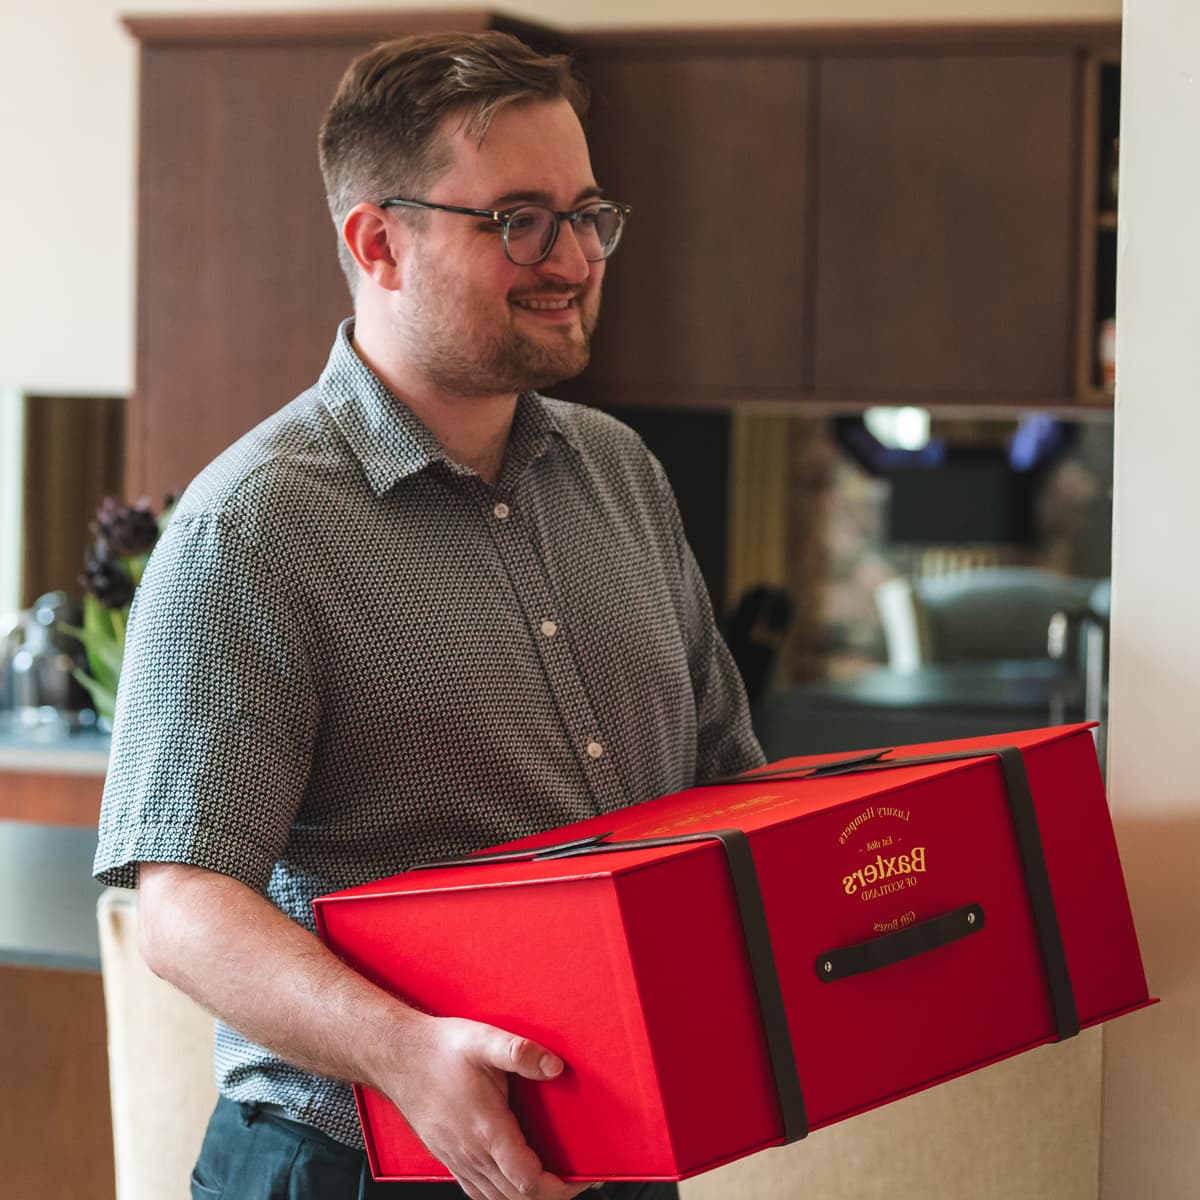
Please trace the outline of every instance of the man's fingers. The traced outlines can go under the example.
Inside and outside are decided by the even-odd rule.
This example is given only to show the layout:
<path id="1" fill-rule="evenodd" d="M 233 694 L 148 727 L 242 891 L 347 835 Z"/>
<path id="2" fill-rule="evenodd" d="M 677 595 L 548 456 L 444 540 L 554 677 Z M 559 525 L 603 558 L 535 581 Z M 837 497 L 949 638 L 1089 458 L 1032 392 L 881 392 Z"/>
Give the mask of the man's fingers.
<path id="1" fill-rule="evenodd" d="M 550 1195 L 543 1187 L 560 1182 L 545 1172 L 538 1157 L 526 1142 L 517 1122 L 513 1118 L 510 1128 L 492 1140 L 489 1150 L 496 1168 L 506 1183 L 514 1189 L 518 1195 Z"/>
<path id="2" fill-rule="evenodd" d="M 478 1188 L 485 1179 L 502 1197 L 520 1200 L 525 1197 L 536 1197 L 540 1200 L 566 1200 L 580 1188 L 576 1185 L 566 1185 L 556 1176 L 544 1170 L 539 1158 L 526 1141 L 518 1123 L 511 1112 L 506 1112 L 502 1120 L 485 1132 L 480 1130 L 479 1155 L 473 1162 L 472 1180 Z"/>
<path id="3" fill-rule="evenodd" d="M 472 1200 L 522 1200 L 526 1197 L 536 1197 L 540 1200 L 555 1200 L 557 1180 L 543 1172 L 540 1160 L 526 1142 L 517 1120 L 508 1107 L 502 1094 L 505 1076 L 495 1068 L 485 1068 L 499 1084 L 501 1094 L 488 1086 L 483 1103 L 472 1119 L 461 1119 L 459 1124 L 444 1124 L 431 1134 L 427 1144 L 432 1153 L 448 1167 Z M 551 1190 L 543 1190 L 543 1183 L 551 1185 Z"/>
<path id="4" fill-rule="evenodd" d="M 568 1200 L 591 1187 L 588 1183 L 565 1183 L 560 1178 L 544 1169 L 537 1155 L 529 1146 L 514 1118 L 512 1125 L 511 1136 L 494 1140 L 491 1145 L 491 1152 L 497 1167 L 519 1196 L 535 1196 L 542 1200 Z"/>
<path id="5" fill-rule="evenodd" d="M 477 1191 L 484 1200 L 521 1200 L 528 1196 L 543 1196 L 536 1183 L 542 1172 L 535 1156 L 525 1148 L 533 1162 L 534 1169 L 511 1167 L 507 1170 L 486 1145 L 480 1145 L 478 1154 L 469 1156 L 464 1166 L 462 1176 L 455 1172 L 460 1183 L 469 1194 L 471 1190 Z M 518 1140 L 524 1144 L 518 1133 Z"/>
<path id="6" fill-rule="evenodd" d="M 427 1060 L 438 1068 L 427 1073 L 425 1088 L 410 1091 L 398 1105 L 432 1153 L 449 1168 L 470 1200 L 568 1200 L 580 1190 L 580 1185 L 569 1185 L 544 1170 L 536 1153 L 530 1148 L 508 1104 L 509 1076 L 515 1074 L 534 1081 L 547 1081 L 561 1074 L 565 1066 L 559 1057 L 532 1040 L 486 1024 L 441 1017 L 430 1027 L 435 1033 Z"/>

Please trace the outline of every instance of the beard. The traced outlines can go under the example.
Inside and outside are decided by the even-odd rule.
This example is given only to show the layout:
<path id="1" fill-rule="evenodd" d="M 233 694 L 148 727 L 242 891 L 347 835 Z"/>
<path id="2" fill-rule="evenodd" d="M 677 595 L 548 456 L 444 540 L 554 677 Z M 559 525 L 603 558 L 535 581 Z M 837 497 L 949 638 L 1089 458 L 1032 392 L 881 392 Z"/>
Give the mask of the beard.
<path id="1" fill-rule="evenodd" d="M 579 326 L 548 327 L 537 337 L 521 331 L 512 321 L 496 317 L 496 308 L 490 308 L 459 279 L 445 276 L 426 260 L 410 275 L 416 297 L 402 331 L 409 358 L 430 382 L 449 395 L 472 396 L 540 390 L 580 374 L 589 361 L 591 337 L 598 317 L 600 292 L 598 283 L 579 288 L 542 285 L 535 290 L 540 297 L 556 292 L 563 297 L 573 296 L 578 307 Z M 508 296 L 510 303 L 520 293 Z"/>

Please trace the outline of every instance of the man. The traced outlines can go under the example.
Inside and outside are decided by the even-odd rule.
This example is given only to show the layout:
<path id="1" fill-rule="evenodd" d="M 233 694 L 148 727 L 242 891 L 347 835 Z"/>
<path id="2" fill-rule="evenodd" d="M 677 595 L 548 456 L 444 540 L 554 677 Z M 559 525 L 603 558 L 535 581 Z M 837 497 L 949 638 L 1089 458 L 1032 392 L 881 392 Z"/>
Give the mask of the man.
<path id="1" fill-rule="evenodd" d="M 564 1199 L 583 1189 L 545 1172 L 506 1104 L 508 1072 L 546 1081 L 569 1069 L 553 1048 L 456 1016 L 418 1013 L 343 966 L 313 935 L 314 896 L 633 803 L 761 762 L 736 672 L 719 638 L 663 472 L 632 433 L 608 417 L 534 393 L 585 367 L 607 256 L 617 245 L 627 210 L 601 199 L 579 120 L 584 98 L 564 59 L 540 57 L 504 34 L 452 34 L 390 42 L 354 63 L 341 84 L 321 132 L 322 167 L 355 305 L 318 384 L 225 452 L 188 488 L 145 573 L 131 620 L 95 869 L 102 881 L 139 887 L 143 953 L 152 968 L 217 1014 L 218 1102 L 192 1182 L 194 1197 L 472 1196 L 473 1200 Z M 348 1080 L 387 1094 L 461 1185 L 371 1185 Z M 674 1196 L 667 1184 L 608 1186 L 608 1196 Z"/>

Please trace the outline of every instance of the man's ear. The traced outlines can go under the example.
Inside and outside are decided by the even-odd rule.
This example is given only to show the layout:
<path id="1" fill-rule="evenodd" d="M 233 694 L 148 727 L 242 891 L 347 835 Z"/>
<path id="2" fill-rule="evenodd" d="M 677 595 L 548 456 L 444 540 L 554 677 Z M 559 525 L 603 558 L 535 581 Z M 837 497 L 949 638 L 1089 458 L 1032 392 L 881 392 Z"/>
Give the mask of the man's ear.
<path id="1" fill-rule="evenodd" d="M 345 218 L 342 227 L 342 236 L 351 254 L 363 272 L 379 287 L 386 290 L 398 290 L 401 286 L 401 263 L 408 231 L 402 222 L 391 220 L 385 210 L 376 205 L 364 202 L 353 207 Z"/>

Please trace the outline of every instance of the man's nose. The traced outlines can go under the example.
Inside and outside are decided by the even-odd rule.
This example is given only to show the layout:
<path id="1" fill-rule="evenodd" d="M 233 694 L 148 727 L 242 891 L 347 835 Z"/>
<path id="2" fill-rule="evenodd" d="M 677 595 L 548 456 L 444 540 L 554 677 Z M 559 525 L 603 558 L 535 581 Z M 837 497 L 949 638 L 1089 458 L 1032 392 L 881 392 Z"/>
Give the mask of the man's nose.
<path id="1" fill-rule="evenodd" d="M 540 271 L 574 283 L 581 283 L 587 278 L 592 265 L 585 256 L 574 225 L 570 220 L 560 220 L 558 235 L 549 255 L 537 265 Z"/>

